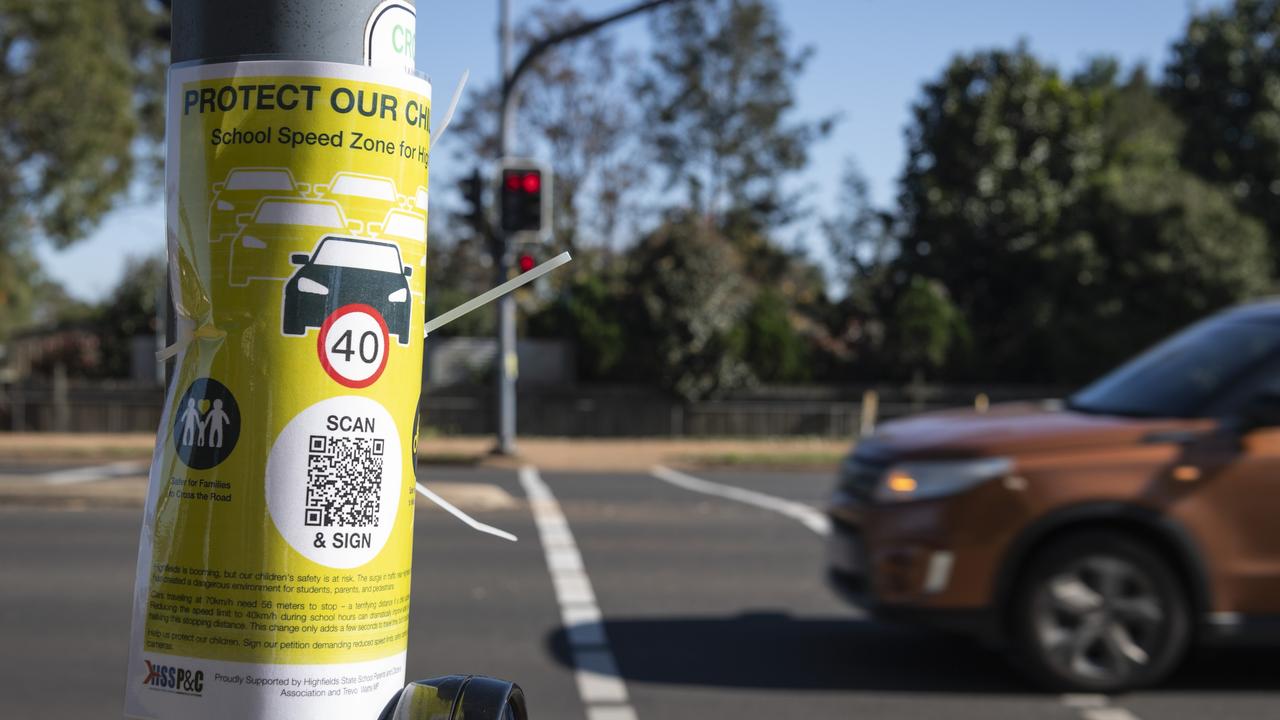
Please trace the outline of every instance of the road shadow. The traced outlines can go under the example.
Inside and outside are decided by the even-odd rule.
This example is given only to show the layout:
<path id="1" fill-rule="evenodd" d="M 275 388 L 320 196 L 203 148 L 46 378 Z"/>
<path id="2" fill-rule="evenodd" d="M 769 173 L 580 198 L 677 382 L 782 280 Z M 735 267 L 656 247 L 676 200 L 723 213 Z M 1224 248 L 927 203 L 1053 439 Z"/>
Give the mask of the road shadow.
<path id="1" fill-rule="evenodd" d="M 728 687 L 820 690 L 867 690 L 962 693 L 1027 692 L 999 655 L 962 639 L 844 618 L 796 618 L 783 613 L 763 612 L 726 617 L 627 618 L 606 620 L 603 626 L 623 677 L 628 681 Z M 566 632 L 563 628 L 548 636 L 550 647 L 558 662 L 571 665 Z"/>
<path id="2" fill-rule="evenodd" d="M 624 680 L 660 684 L 769 689 L 832 690 L 930 693 L 1037 694 L 998 653 L 966 638 L 880 623 L 836 618 L 797 618 L 784 613 L 762 612 L 725 617 L 622 618 L 605 620 L 604 629 Z M 1230 691 L 1275 688 L 1274 668 L 1280 665 L 1280 649 L 1218 649 L 1198 651 L 1164 686 L 1168 690 Z M 557 662 L 572 666 L 566 630 L 562 628 L 548 635 L 548 644 Z"/>

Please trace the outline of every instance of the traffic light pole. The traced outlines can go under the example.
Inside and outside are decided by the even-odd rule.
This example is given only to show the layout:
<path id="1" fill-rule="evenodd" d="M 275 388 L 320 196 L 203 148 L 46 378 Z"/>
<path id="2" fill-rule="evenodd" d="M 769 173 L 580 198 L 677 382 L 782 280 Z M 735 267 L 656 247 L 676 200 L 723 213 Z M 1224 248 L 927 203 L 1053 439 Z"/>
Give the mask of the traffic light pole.
<path id="1" fill-rule="evenodd" d="M 551 34 L 531 44 L 513 68 L 511 62 L 513 35 L 510 14 L 512 0 L 499 0 L 499 67 L 502 77 L 498 141 L 498 160 L 506 159 L 513 148 L 516 117 L 516 84 L 538 58 L 557 45 L 582 37 L 613 23 L 679 0 L 645 0 L 604 16 L 586 21 Z M 516 452 L 516 384 L 518 369 L 515 297 L 506 295 L 498 302 L 497 315 L 499 349 L 497 357 L 497 454 L 513 456 Z M 513 259 L 511 239 L 499 224 L 494 229 L 494 262 L 498 284 L 508 280 Z"/>
<path id="2" fill-rule="evenodd" d="M 498 352 L 496 357 L 497 407 L 497 454 L 510 456 L 516 454 L 516 385 L 518 366 L 515 297 L 509 294 L 499 299 L 497 309 Z M 500 0 L 499 19 L 499 66 L 503 79 L 503 87 L 498 136 L 498 154 L 500 159 L 506 157 L 513 143 L 515 103 L 510 102 L 511 55 L 513 42 L 510 0 Z M 505 283 L 509 278 L 512 256 L 511 243 L 500 223 L 495 223 L 494 234 L 496 284 Z"/>

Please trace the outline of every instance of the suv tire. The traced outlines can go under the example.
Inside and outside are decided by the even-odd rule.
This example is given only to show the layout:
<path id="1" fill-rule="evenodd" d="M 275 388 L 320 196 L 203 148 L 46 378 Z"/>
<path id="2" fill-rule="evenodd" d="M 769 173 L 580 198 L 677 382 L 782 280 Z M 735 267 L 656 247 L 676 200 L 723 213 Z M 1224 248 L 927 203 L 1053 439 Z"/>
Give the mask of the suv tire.
<path id="1" fill-rule="evenodd" d="M 1120 531 L 1085 531 L 1056 540 L 1032 557 L 1015 592 L 1011 609 L 1013 655 L 1018 668 L 1038 684 L 1055 691 L 1116 692 L 1158 683 L 1178 665 L 1187 650 L 1191 633 L 1190 608 L 1185 590 L 1168 561 L 1150 545 Z"/>

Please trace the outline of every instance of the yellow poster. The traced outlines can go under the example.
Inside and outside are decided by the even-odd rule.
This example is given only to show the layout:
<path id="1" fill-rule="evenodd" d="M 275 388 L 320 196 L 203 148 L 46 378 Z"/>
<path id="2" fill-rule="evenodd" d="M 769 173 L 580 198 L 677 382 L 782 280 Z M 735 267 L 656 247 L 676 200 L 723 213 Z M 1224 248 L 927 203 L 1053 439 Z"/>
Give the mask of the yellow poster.
<path id="1" fill-rule="evenodd" d="M 126 708 L 129 717 L 169 719 L 372 718 L 403 684 L 409 598 L 414 489 L 413 438 L 422 371 L 430 113 L 430 83 L 416 75 L 347 64 L 290 61 L 255 61 L 176 67 L 170 72 L 167 129 L 167 234 L 181 341 L 152 467 L 139 556 Z"/>

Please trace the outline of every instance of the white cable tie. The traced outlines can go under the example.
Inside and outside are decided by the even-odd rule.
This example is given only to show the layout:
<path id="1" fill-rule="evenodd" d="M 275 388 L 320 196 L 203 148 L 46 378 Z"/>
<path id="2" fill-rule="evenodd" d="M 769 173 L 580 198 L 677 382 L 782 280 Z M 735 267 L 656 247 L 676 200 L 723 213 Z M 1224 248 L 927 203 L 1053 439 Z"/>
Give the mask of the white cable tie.
<path id="1" fill-rule="evenodd" d="M 453 117 L 455 111 L 459 103 L 465 87 L 469 78 L 470 69 L 465 69 L 456 87 L 444 117 L 440 125 L 431 135 L 429 149 L 434 147 L 437 141 L 441 138 L 448 127 Z"/>
<path id="2" fill-rule="evenodd" d="M 192 324 L 188 322 L 182 322 L 181 318 L 176 324 L 177 337 L 175 342 L 156 352 L 155 355 L 157 362 L 162 364 L 182 352 L 190 345 L 194 338 L 194 332 L 192 328 Z"/>
<path id="3" fill-rule="evenodd" d="M 486 524 L 476 520 L 443 498 L 426 487 L 419 481 L 416 485 L 417 491 L 429 500 L 470 527 L 480 532 L 488 534 L 516 543 L 519 539 L 513 534 Z"/>
<path id="4" fill-rule="evenodd" d="M 424 337 L 445 325 L 540 277 L 561 266 L 570 262 L 572 258 L 568 252 L 563 252 L 555 257 L 520 275 L 466 302 L 427 322 L 424 326 Z"/>

